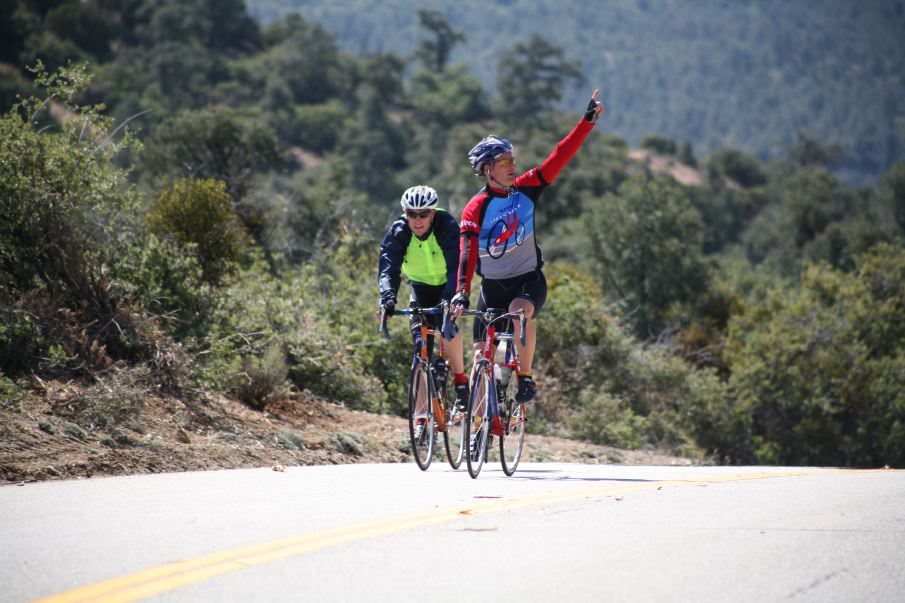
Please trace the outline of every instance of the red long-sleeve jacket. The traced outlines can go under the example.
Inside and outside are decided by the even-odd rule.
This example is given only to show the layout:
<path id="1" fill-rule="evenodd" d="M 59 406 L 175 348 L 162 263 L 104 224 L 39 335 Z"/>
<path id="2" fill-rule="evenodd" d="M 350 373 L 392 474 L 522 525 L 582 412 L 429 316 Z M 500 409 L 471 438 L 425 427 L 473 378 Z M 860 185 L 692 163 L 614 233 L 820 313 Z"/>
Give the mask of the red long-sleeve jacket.
<path id="1" fill-rule="evenodd" d="M 517 177 L 510 191 L 499 190 L 487 185 L 470 200 L 464 209 L 460 223 L 460 254 L 457 290 L 470 294 L 470 284 L 475 271 L 486 279 L 502 279 L 515 277 L 539 269 L 543 263 L 541 250 L 535 239 L 535 204 L 543 191 L 557 177 L 561 170 L 576 153 L 595 124 L 583 119 L 559 143 L 542 164 Z"/>

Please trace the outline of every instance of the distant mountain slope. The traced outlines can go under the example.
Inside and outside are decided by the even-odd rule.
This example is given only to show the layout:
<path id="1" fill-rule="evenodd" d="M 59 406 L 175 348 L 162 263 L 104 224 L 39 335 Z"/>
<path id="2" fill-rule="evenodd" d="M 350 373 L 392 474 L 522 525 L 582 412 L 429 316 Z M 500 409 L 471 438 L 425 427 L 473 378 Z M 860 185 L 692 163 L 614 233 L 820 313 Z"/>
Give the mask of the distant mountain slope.
<path id="1" fill-rule="evenodd" d="M 452 60 L 465 62 L 490 90 L 494 88 L 497 55 L 535 31 L 566 50 L 568 58 L 581 58 L 588 84 L 567 92 L 567 107 L 579 107 L 591 89 L 600 84 L 608 110 L 608 127 L 635 145 L 644 134 L 657 132 L 679 141 L 689 138 L 700 155 L 725 146 L 748 151 L 764 158 L 778 154 L 793 141 L 798 128 L 823 141 L 842 145 L 848 157 L 842 167 L 853 182 L 875 179 L 894 161 L 905 157 L 905 0 L 761 0 L 754 2 L 710 0 L 630 0 L 600 3 L 572 0 L 544 2 L 517 0 L 443 2 L 439 0 L 248 0 L 250 14 L 266 22 L 292 10 L 334 32 L 345 49 L 356 52 L 391 50 L 406 56 L 424 35 L 418 27 L 417 9 L 440 9 L 455 28 L 467 33 L 466 48 L 459 46 Z"/>

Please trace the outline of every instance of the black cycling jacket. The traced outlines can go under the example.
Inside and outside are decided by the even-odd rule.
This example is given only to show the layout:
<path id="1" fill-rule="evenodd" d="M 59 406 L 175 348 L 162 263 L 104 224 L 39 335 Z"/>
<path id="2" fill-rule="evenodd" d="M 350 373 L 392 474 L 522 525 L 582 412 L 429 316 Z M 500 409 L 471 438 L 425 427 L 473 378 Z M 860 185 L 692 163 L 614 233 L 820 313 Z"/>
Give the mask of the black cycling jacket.
<path id="1" fill-rule="evenodd" d="M 380 252 L 378 278 L 381 305 L 396 303 L 396 297 L 401 281 L 401 269 L 406 255 L 413 246 L 413 238 L 417 239 L 411 230 L 406 217 L 402 216 L 391 225 L 382 242 Z M 449 301 L 455 293 L 458 271 L 460 230 L 457 221 L 445 210 L 436 210 L 430 229 L 421 242 L 427 241 L 433 233 L 443 257 L 438 253 L 436 259 L 439 271 L 445 268 L 446 280 L 441 299 Z"/>

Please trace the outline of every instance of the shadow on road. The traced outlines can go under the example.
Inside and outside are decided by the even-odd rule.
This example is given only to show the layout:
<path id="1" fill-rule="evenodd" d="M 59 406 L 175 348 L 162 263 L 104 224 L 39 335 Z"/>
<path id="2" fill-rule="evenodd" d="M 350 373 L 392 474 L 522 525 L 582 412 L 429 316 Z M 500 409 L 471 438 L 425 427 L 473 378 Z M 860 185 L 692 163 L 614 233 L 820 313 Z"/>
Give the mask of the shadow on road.
<path id="1" fill-rule="evenodd" d="M 621 478 L 591 477 L 585 477 L 566 475 L 562 470 L 520 470 L 509 479 L 518 479 L 536 481 L 578 481 L 601 482 L 646 483 L 661 481 L 663 480 Z"/>

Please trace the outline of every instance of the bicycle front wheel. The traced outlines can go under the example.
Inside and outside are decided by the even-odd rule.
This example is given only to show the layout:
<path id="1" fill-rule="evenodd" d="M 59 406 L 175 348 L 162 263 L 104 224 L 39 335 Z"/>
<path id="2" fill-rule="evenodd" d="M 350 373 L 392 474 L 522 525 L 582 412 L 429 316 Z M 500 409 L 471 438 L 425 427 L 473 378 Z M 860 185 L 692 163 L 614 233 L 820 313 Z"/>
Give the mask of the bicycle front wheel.
<path id="1" fill-rule="evenodd" d="M 433 412 L 431 400 L 433 393 L 431 385 L 431 379 L 426 364 L 419 362 L 414 365 L 411 373 L 409 393 L 409 425 L 410 439 L 413 455 L 418 466 L 422 470 L 427 470 L 431 463 L 433 456 L 435 441 L 435 429 Z"/>
<path id="2" fill-rule="evenodd" d="M 518 466 L 523 449 L 526 426 L 526 404 L 517 402 L 515 396 L 517 389 L 517 380 L 513 374 L 505 388 L 501 388 L 504 393 L 501 397 L 501 407 L 504 413 L 502 419 L 504 423 L 502 427 L 504 434 L 500 436 L 499 446 L 501 462 L 504 473 L 508 476 L 512 475 Z"/>
<path id="3" fill-rule="evenodd" d="M 471 394 L 466 415 L 466 425 L 465 432 L 468 437 L 468 450 L 465 456 L 469 474 L 472 478 L 476 478 L 480 472 L 486 458 L 490 429 L 489 412 L 490 396 L 493 391 L 489 373 L 486 369 L 485 360 L 477 370 L 472 381 Z"/>
<path id="4" fill-rule="evenodd" d="M 466 414 L 456 411 L 456 399 L 451 380 L 445 380 L 442 389 L 438 389 L 438 394 L 445 412 L 446 424 L 446 429 L 443 433 L 445 449 L 450 466 L 454 469 L 459 469 L 464 456 L 464 449 L 466 422 Z"/>

